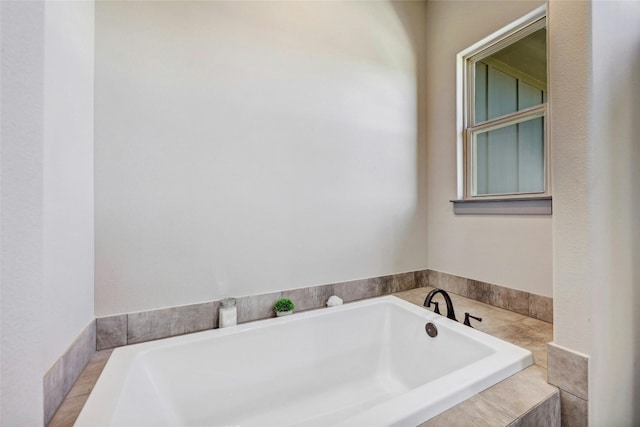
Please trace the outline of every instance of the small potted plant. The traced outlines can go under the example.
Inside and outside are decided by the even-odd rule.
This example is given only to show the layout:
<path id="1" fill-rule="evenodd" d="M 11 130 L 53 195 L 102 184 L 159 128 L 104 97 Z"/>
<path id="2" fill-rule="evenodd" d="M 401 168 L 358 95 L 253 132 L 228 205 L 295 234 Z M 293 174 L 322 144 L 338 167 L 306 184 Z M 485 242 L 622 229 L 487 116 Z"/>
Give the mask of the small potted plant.
<path id="1" fill-rule="evenodd" d="M 274 306 L 275 312 L 278 317 L 292 314 L 294 309 L 294 304 L 291 299 L 287 298 L 283 298 L 276 301 Z"/>

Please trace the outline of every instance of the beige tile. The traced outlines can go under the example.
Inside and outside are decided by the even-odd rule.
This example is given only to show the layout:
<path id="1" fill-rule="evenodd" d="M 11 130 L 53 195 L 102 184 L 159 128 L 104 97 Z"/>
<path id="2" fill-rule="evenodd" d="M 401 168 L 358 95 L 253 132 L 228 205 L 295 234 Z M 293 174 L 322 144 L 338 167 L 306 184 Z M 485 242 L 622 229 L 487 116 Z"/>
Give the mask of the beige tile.
<path id="1" fill-rule="evenodd" d="M 526 325 L 522 320 L 518 320 L 505 325 L 502 325 L 500 329 L 492 332 L 492 334 L 507 341 L 522 345 L 534 342 L 539 342 L 543 341 L 541 338 L 541 333 L 533 327 Z"/>
<path id="2" fill-rule="evenodd" d="M 440 271 L 428 269 L 426 272 L 426 286 L 427 286 L 435 288 L 439 287 L 440 278 L 440 274 L 442 273 L 438 272 Z"/>
<path id="3" fill-rule="evenodd" d="M 488 304 L 490 304 L 491 298 L 491 285 L 485 282 L 474 280 L 468 280 L 468 297 L 474 300 Z"/>
<path id="4" fill-rule="evenodd" d="M 84 405 L 89 395 L 82 395 L 70 398 L 64 400 L 55 414 L 49 423 L 47 427 L 72 427 Z"/>
<path id="5" fill-rule="evenodd" d="M 70 347 L 64 355 L 63 360 L 65 383 L 65 390 L 68 392 L 81 373 L 84 368 L 96 351 L 96 324 L 93 320 L 83 331 Z"/>
<path id="6" fill-rule="evenodd" d="M 463 296 L 468 296 L 469 291 L 468 286 L 468 279 L 458 276 L 433 270 L 429 270 L 428 279 L 430 286 L 443 289 L 448 292 Z"/>
<path id="7" fill-rule="evenodd" d="M 549 323 L 535 319 L 530 318 L 526 318 L 520 322 L 531 328 L 529 334 L 534 338 L 530 341 L 525 343 L 525 347 L 531 351 L 532 351 L 534 358 L 536 364 L 545 368 L 547 368 L 547 344 L 553 341 L 553 325 Z"/>
<path id="8" fill-rule="evenodd" d="M 588 427 L 588 402 L 560 389 L 561 413 L 561 426 L 580 427 Z"/>
<path id="9" fill-rule="evenodd" d="M 96 334 L 95 322 L 90 322 L 71 345 L 68 349 L 45 375 L 43 379 L 43 394 L 44 422 L 47 423 L 53 415 L 92 356 L 95 352 Z"/>
<path id="10" fill-rule="evenodd" d="M 547 297 L 534 294 L 529 294 L 529 316 L 538 319 L 542 320 L 546 322 L 553 323 L 553 302 L 552 298 Z"/>
<path id="11" fill-rule="evenodd" d="M 509 336 L 515 336 L 520 337 L 528 332 L 528 328 L 514 326 L 523 320 L 522 316 L 509 311 L 497 308 L 486 308 L 470 307 L 464 309 L 475 316 L 479 316 L 483 319 L 481 323 L 474 323 L 474 327 L 485 332 L 499 337 L 507 340 Z M 518 330 L 513 332 L 513 327 Z"/>
<path id="12" fill-rule="evenodd" d="M 553 394 L 540 403 L 535 406 L 508 426 L 511 427 L 538 427 L 542 426 L 547 427 L 561 427 L 560 402 L 559 392 L 557 389 Z"/>
<path id="13" fill-rule="evenodd" d="M 237 313 L 237 319 L 238 323 L 242 323 L 250 321 L 275 317 L 274 306 L 276 301 L 282 297 L 282 292 L 272 292 L 274 293 L 263 294 L 241 297 L 236 299 Z"/>
<path id="14" fill-rule="evenodd" d="M 506 317 L 511 321 L 515 318 L 513 313 L 505 310 L 472 300 L 472 299 L 460 297 L 454 294 L 451 294 L 452 299 L 458 312 L 469 312 L 474 315 L 483 316 L 491 316 L 486 320 L 490 321 L 492 319 L 500 320 Z"/>
<path id="15" fill-rule="evenodd" d="M 470 426 L 479 427 L 503 427 L 510 423 L 513 419 L 512 415 L 504 412 L 501 408 L 494 403 L 480 395 L 476 395 L 420 425 L 420 427 L 466 427 Z"/>
<path id="16" fill-rule="evenodd" d="M 282 298 L 290 298 L 294 303 L 295 307 L 295 311 L 303 311 L 325 307 L 328 298 L 334 294 L 334 284 L 324 285 L 285 291 L 282 292 Z"/>
<path id="17" fill-rule="evenodd" d="M 344 302 L 350 302 L 362 299 L 380 296 L 388 293 L 388 283 L 381 278 L 371 278 L 334 284 L 334 291 L 336 295 L 343 299 Z"/>
<path id="18" fill-rule="evenodd" d="M 412 272 L 408 273 L 402 273 L 384 277 L 383 280 L 387 281 L 387 293 L 393 293 L 412 289 L 416 287 L 415 274 Z"/>
<path id="19" fill-rule="evenodd" d="M 516 322 L 526 319 L 526 316 L 476 301 L 470 298 L 466 298 L 451 294 L 455 309 L 460 321 L 464 320 L 464 313 L 468 312 L 472 315 L 482 318 L 482 322 L 478 322 L 474 321 L 473 326 L 477 329 L 489 333 L 498 332 L 502 331 L 504 327 Z"/>
<path id="20" fill-rule="evenodd" d="M 553 343 L 548 343 L 548 381 L 559 388 L 572 394 L 584 400 L 588 400 L 588 357 L 586 356 L 561 347 Z"/>
<path id="21" fill-rule="evenodd" d="M 420 270 L 414 272 L 416 287 L 424 287 L 429 285 L 428 279 L 429 271 L 430 270 Z"/>
<path id="22" fill-rule="evenodd" d="M 535 364 L 545 369 L 546 373 L 547 365 L 547 343 L 533 342 L 528 344 L 526 348 L 532 352 Z"/>
<path id="23" fill-rule="evenodd" d="M 212 302 L 204 303 L 128 314 L 127 327 L 127 343 L 132 344 L 194 332 L 213 328 L 215 323 L 214 314 L 215 304 Z"/>
<path id="24" fill-rule="evenodd" d="M 551 341 L 553 334 L 553 324 L 548 322 L 530 317 L 525 316 L 523 319 L 523 323 L 529 326 L 533 327 L 546 337 L 549 338 L 547 342 Z"/>
<path id="25" fill-rule="evenodd" d="M 98 351 L 85 367 L 78 379 L 73 385 L 66 398 L 68 398 L 90 393 L 95 385 L 111 354 L 113 349 Z"/>
<path id="26" fill-rule="evenodd" d="M 420 287 L 406 291 L 395 293 L 393 294 L 396 296 L 412 303 L 419 306 L 423 306 L 425 298 L 428 293 L 432 288 L 430 287 Z"/>
<path id="27" fill-rule="evenodd" d="M 127 314 L 120 315 L 98 318 L 96 320 L 96 346 L 97 350 L 100 350 L 127 345 Z"/>
<path id="28" fill-rule="evenodd" d="M 548 384 L 546 380 L 546 370 L 539 366 L 534 365 L 506 379 L 492 387 L 480 393 L 484 397 L 507 411 L 517 417 L 523 415 L 534 406 L 546 399 L 550 396 L 557 393 L 558 389 Z"/>
<path id="29" fill-rule="evenodd" d="M 61 427 L 72 426 L 89 396 L 89 392 L 93 389 L 113 350 L 96 351 L 74 385 L 69 393 L 64 399 L 50 421 L 49 426 Z"/>
<path id="30" fill-rule="evenodd" d="M 529 315 L 529 294 L 530 293 L 518 290 L 490 284 L 490 289 L 489 304 L 525 315 Z"/>
<path id="31" fill-rule="evenodd" d="M 64 386 L 64 370 L 62 357 L 48 370 L 43 379 L 44 415 L 44 420 L 45 424 L 49 421 L 64 398 L 68 390 Z"/>
<path id="32" fill-rule="evenodd" d="M 548 312 L 542 312 L 545 308 L 548 301 L 542 297 L 536 296 L 533 307 L 532 308 L 529 300 L 531 295 L 527 292 L 501 286 L 480 281 L 470 279 L 468 283 L 468 297 L 475 300 L 524 315 L 529 317 L 532 309 L 540 311 L 539 316 L 549 316 Z"/>

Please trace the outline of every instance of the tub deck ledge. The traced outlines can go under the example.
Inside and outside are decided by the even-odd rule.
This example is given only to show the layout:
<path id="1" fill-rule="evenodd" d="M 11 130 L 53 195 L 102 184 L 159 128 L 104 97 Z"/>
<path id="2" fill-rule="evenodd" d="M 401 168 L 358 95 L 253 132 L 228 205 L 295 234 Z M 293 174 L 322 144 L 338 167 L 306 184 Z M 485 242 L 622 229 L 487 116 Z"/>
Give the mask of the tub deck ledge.
<path id="1" fill-rule="evenodd" d="M 534 361 L 533 365 L 472 397 L 420 425 L 420 427 L 431 427 L 457 425 L 498 426 L 535 426 L 539 425 L 560 426 L 560 396 L 557 388 L 547 383 L 546 344 L 552 340 L 552 325 L 545 322 L 456 295 L 450 293 L 457 313 L 469 312 L 473 315 L 483 317 L 483 322 L 474 322 L 474 328 L 527 349 L 533 353 Z M 73 425 L 111 354 L 112 350 L 103 350 L 95 353 L 50 422 L 48 427 L 64 427 Z M 433 288 L 422 287 L 392 294 L 402 299 L 421 306 L 427 293 Z"/>

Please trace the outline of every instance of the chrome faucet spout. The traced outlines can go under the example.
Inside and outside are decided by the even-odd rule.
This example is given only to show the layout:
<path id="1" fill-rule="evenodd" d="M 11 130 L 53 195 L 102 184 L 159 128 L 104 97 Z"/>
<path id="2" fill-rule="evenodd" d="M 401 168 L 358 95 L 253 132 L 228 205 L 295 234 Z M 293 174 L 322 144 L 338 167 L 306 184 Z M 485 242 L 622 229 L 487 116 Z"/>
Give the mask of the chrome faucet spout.
<path id="1" fill-rule="evenodd" d="M 447 311 L 447 318 L 457 321 L 454 310 L 453 303 L 450 297 L 447 292 L 441 289 L 436 288 L 429 292 L 425 300 L 423 305 L 428 308 L 433 304 L 438 308 L 438 303 L 432 300 L 436 294 L 441 294 L 445 300 Z"/>

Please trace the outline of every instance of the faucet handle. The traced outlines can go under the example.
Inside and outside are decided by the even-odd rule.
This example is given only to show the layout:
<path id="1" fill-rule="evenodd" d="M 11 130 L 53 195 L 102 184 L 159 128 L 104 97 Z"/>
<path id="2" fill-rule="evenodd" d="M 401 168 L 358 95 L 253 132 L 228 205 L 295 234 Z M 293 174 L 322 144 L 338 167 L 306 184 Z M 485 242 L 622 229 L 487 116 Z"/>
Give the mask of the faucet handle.
<path id="1" fill-rule="evenodd" d="M 435 306 L 434 311 L 434 313 L 439 314 L 441 314 L 439 308 L 439 303 L 435 301 L 431 301 L 430 304 Z"/>
<path id="2" fill-rule="evenodd" d="M 465 312 L 465 318 L 463 324 L 465 325 L 473 328 L 470 323 L 470 318 L 476 320 L 480 322 L 482 321 L 482 318 L 471 315 L 467 312 Z"/>

